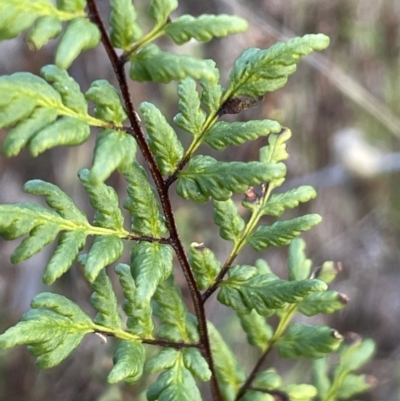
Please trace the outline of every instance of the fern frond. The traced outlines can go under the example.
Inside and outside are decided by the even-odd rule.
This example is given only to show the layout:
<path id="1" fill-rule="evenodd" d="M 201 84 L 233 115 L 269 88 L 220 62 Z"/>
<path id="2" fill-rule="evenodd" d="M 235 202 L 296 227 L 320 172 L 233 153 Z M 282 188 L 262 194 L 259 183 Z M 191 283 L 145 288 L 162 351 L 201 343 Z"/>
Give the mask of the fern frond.
<path id="1" fill-rule="evenodd" d="M 85 12 L 86 1 L 58 1 L 57 6 L 50 0 L 9 0 L 0 3 L 0 40 L 11 39 L 17 37 L 25 30 L 31 27 L 36 20 L 35 25 L 28 34 L 27 39 L 29 46 L 34 49 L 39 49 L 51 39 L 59 36 L 62 31 L 62 22 L 66 21 L 67 25 L 56 52 L 56 65 L 60 68 L 64 69 L 68 68 L 80 53 L 84 50 L 98 46 L 101 37 L 100 32 L 96 25 L 89 21 Z"/>
<path id="2" fill-rule="evenodd" d="M 5 94 L 0 101 L 0 127 L 2 128 L 14 126 L 7 135 L 3 144 L 3 151 L 6 156 L 16 156 L 23 147 L 27 146 L 32 155 L 36 156 L 43 152 L 56 146 L 77 145 L 83 143 L 89 138 L 90 132 L 89 126 L 107 127 L 109 123 L 90 116 L 87 111 L 87 103 L 77 83 L 64 71 L 50 65 L 42 68 L 41 72 L 44 78 L 52 84 L 47 83 L 44 79 L 29 73 L 22 72 L 0 77 L 0 92 Z"/>

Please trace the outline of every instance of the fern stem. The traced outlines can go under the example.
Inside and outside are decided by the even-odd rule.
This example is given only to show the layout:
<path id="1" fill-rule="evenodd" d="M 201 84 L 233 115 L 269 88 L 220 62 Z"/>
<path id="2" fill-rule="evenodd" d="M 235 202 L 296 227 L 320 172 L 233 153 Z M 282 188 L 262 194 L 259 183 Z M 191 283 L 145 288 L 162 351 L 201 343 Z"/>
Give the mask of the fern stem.
<path id="1" fill-rule="evenodd" d="M 156 162 L 147 142 L 137 114 L 133 105 L 126 77 L 124 66 L 125 60 L 119 58 L 112 45 L 96 4 L 95 0 L 88 0 L 87 4 L 90 12 L 91 21 L 97 25 L 100 30 L 102 37 L 102 41 L 117 78 L 129 120 L 133 130 L 133 134 L 140 148 L 151 175 L 154 181 L 168 226 L 171 240 L 170 244 L 174 250 L 184 274 L 190 292 L 198 323 L 201 347 L 204 356 L 208 364 L 212 374 L 211 381 L 211 388 L 214 400 L 219 401 L 223 400 L 218 384 L 214 361 L 212 356 L 210 342 L 207 327 L 207 320 L 201 294 L 198 288 L 185 251 L 179 236 L 168 191 L 169 187 L 164 181 Z"/>

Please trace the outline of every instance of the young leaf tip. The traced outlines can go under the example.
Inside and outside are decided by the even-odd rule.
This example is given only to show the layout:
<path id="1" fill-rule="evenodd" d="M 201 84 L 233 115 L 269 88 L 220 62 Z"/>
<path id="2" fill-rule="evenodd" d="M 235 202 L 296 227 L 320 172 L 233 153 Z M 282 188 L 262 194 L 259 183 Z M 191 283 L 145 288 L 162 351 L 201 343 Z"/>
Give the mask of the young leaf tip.
<path id="1" fill-rule="evenodd" d="M 344 337 L 336 330 L 332 330 L 332 332 L 331 333 L 333 338 L 338 340 L 342 340 Z"/>
<path id="2" fill-rule="evenodd" d="M 192 243 L 193 248 L 199 251 L 201 251 L 205 249 L 206 249 L 206 247 L 204 243 L 199 243 L 193 242 L 195 243 Z"/>
<path id="3" fill-rule="evenodd" d="M 325 49 L 329 46 L 330 42 L 330 38 L 326 35 L 321 33 L 317 34 L 313 34 L 305 35 L 304 38 L 312 38 L 313 42 L 313 48 L 316 50 L 320 51 Z"/>
<path id="4" fill-rule="evenodd" d="M 341 271 L 342 273 L 343 267 L 341 263 L 342 262 L 325 261 L 322 266 L 315 268 L 312 274 L 312 278 L 316 278 L 323 281 L 327 283 L 330 284 Z"/>

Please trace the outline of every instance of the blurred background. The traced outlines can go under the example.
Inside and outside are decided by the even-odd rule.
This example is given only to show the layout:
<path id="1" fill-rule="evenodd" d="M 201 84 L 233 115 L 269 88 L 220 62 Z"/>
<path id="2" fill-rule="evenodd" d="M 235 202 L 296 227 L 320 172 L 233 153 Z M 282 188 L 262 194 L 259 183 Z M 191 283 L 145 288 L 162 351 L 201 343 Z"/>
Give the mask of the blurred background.
<path id="1" fill-rule="evenodd" d="M 285 219 L 314 211 L 323 215 L 323 223 L 305 234 L 308 255 L 317 267 L 327 260 L 342 261 L 343 271 L 332 287 L 349 296 L 350 302 L 344 310 L 323 320 L 299 319 L 309 322 L 324 322 L 344 333 L 352 331 L 377 342 L 376 357 L 364 370 L 377 377 L 378 383 L 372 392 L 357 398 L 365 400 L 398 400 L 400 395 L 400 186 L 400 145 L 400 2 L 396 0 L 332 0 L 323 2 L 315 0 L 202 0 L 180 0 L 180 7 L 173 16 L 182 14 L 225 13 L 241 16 L 250 21 L 248 32 L 205 44 L 191 43 L 177 49 L 167 38 L 159 44 L 165 49 L 215 59 L 225 84 L 235 58 L 247 47 L 267 48 L 277 41 L 305 34 L 323 32 L 331 38 L 331 45 L 327 50 L 303 59 L 285 87 L 269 95 L 255 108 L 234 117 L 242 121 L 257 118 L 275 119 L 292 130 L 293 136 L 288 145 L 289 155 L 287 188 L 311 183 L 319 190 L 317 199 L 286 214 Z M 105 379 L 112 364 L 112 347 L 93 335 L 86 337 L 78 350 L 59 366 L 48 371 L 39 371 L 24 346 L 0 354 L 0 400 L 104 401 L 137 400 L 140 387 L 107 386 Z M 92 140 L 78 147 L 54 149 L 34 159 L 25 151 L 11 160 L 0 156 L 0 203 L 23 201 L 44 202 L 22 193 L 22 186 L 29 179 L 38 178 L 57 184 L 90 216 L 94 213 L 75 174 L 80 168 L 90 167 L 95 136 L 93 131 Z M 83 278 L 79 265 L 73 268 L 49 289 L 41 283 L 41 274 L 52 251 L 51 245 L 34 257 L 18 266 L 10 265 L 9 256 L 19 241 L 7 242 L 0 238 L 0 332 L 16 323 L 36 293 L 49 290 L 67 295 L 93 315 L 94 311 L 88 303 L 90 288 Z M 173 196 L 177 219 L 186 247 L 192 242 L 205 242 L 223 261 L 230 252 L 230 244 L 220 239 L 212 218 L 212 203 L 199 206 Z M 0 43 L 0 75 L 20 71 L 38 72 L 43 65 L 53 63 L 54 41 L 39 52 L 30 52 L 22 38 Z M 211 298 L 207 306 L 210 319 L 216 323 L 248 370 L 253 365 L 257 354 L 245 344 L 245 337 L 233 314 Z M 85 92 L 93 80 L 104 78 L 115 84 L 115 78 L 102 46 L 81 55 L 69 70 Z M 145 100 L 154 102 L 171 120 L 177 111 L 176 82 L 165 86 L 132 84 L 132 94 L 135 107 Z M 282 248 L 256 254 L 246 249 L 237 262 L 252 264 L 260 257 L 266 260 L 274 271 L 282 277 L 286 277 L 287 248 Z M 309 361 L 280 361 L 273 353 L 266 366 L 276 366 L 288 380 L 308 381 Z M 238 147 L 229 147 L 220 157 L 225 160 L 249 161 L 258 159 L 258 149 L 267 142 L 263 138 Z M 121 202 L 126 197 L 124 181 L 116 175 L 109 180 L 121 193 Z M 138 10 L 145 10 L 149 3 L 144 0 L 135 0 Z M 98 4 L 107 16 L 108 1 L 99 0 Z M 144 28 L 149 28 L 149 20 L 138 20 Z M 189 138 L 180 132 L 183 144 L 188 144 Z M 203 153 L 215 155 L 208 147 L 203 147 Z M 0 130 L 0 143 L 7 132 Z M 235 198 L 240 209 L 241 196 Z M 177 279 L 183 285 L 183 280 L 177 272 Z"/>

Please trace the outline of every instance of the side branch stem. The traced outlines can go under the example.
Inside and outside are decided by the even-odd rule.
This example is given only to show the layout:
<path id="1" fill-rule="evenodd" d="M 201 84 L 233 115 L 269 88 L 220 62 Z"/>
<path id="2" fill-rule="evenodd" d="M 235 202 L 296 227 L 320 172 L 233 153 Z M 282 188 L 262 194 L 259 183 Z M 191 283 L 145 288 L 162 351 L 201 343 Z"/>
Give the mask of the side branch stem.
<path id="1" fill-rule="evenodd" d="M 135 241 L 154 242 L 160 243 L 163 244 L 170 244 L 171 242 L 172 241 L 168 238 L 158 238 L 146 235 L 138 235 L 133 233 L 129 233 L 122 239 L 125 239 Z"/>
<path id="2" fill-rule="evenodd" d="M 197 285 L 186 254 L 178 233 L 167 186 L 164 182 L 163 178 L 149 147 L 139 119 L 132 102 L 125 72 L 124 64 L 125 60 L 119 58 L 112 45 L 96 4 L 95 0 L 88 0 L 87 4 L 89 9 L 92 22 L 96 24 L 100 30 L 102 35 L 102 41 L 117 78 L 129 120 L 133 130 L 133 134 L 140 148 L 155 184 L 158 192 L 161 204 L 168 226 L 170 234 L 170 243 L 176 254 L 186 279 L 190 292 L 198 323 L 200 339 L 204 356 L 207 361 L 212 374 L 211 383 L 211 388 L 214 400 L 219 401 L 223 400 L 218 384 L 207 328 L 207 321 L 201 295 Z"/>
<path id="3" fill-rule="evenodd" d="M 278 390 L 270 390 L 262 388 L 255 387 L 251 387 L 250 389 L 256 391 L 272 395 L 276 401 L 290 401 L 289 396 L 285 392 Z"/>
<path id="4" fill-rule="evenodd" d="M 235 401 L 239 401 L 246 391 L 250 389 L 251 385 L 262 366 L 265 360 L 281 336 L 282 336 L 290 322 L 292 317 L 295 313 L 297 309 L 295 304 L 291 304 L 288 308 L 285 313 L 282 317 L 275 332 L 273 337 L 269 341 L 267 346 L 265 350 L 258 360 L 250 374 L 245 382 L 238 391 Z"/>
<path id="5" fill-rule="evenodd" d="M 202 299 L 203 305 L 211 295 L 217 290 L 219 285 L 230 268 L 240 251 L 246 243 L 247 238 L 255 228 L 259 220 L 262 216 L 262 212 L 261 214 L 259 209 L 253 213 L 238 241 L 235 244 L 223 267 L 217 276 L 213 284 L 202 294 Z M 267 201 L 274 187 L 268 183 L 266 183 L 264 188 L 264 192 L 261 200 L 261 204 L 265 204 Z"/>
<path id="6" fill-rule="evenodd" d="M 245 382 L 241 387 L 236 396 L 235 401 L 239 401 L 243 396 L 247 390 L 249 390 L 251 385 L 255 378 L 255 377 L 261 368 L 266 358 L 271 351 L 273 347 L 274 343 L 271 341 L 268 347 L 261 356 L 258 360 L 252 371 Z"/>
<path id="7" fill-rule="evenodd" d="M 172 348 L 176 349 L 189 348 L 197 348 L 201 350 L 204 346 L 200 343 L 195 343 L 175 342 L 163 339 L 155 338 L 147 339 L 149 338 L 142 338 L 136 335 L 130 333 L 123 330 L 118 330 L 116 331 L 112 329 L 98 325 L 94 325 L 95 330 L 94 333 L 99 335 L 113 337 L 123 340 L 134 341 L 139 341 L 142 343 L 159 346 Z"/>
<path id="8" fill-rule="evenodd" d="M 231 266 L 237 255 L 237 253 L 232 253 L 228 258 L 224 264 L 224 265 L 219 273 L 215 279 L 214 283 L 202 294 L 202 300 L 203 304 L 207 301 L 210 296 L 218 289 L 218 286 L 221 282 Z"/>
<path id="9" fill-rule="evenodd" d="M 197 343 L 189 344 L 191 343 L 177 342 L 171 342 L 167 340 L 161 339 L 142 339 L 141 342 L 147 344 L 155 345 L 163 347 L 170 347 L 176 349 L 189 348 L 193 347 L 194 348 L 201 348 L 201 344 Z"/>

